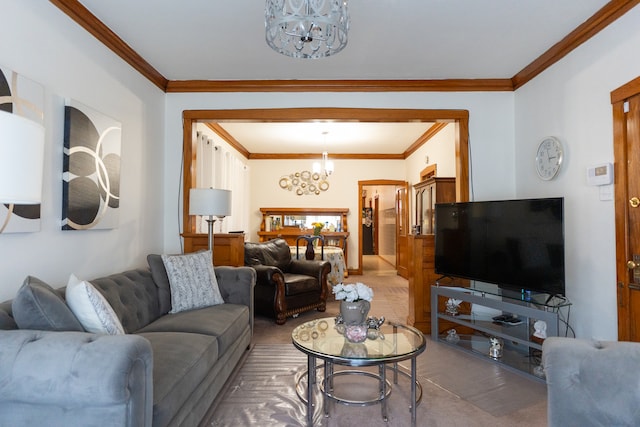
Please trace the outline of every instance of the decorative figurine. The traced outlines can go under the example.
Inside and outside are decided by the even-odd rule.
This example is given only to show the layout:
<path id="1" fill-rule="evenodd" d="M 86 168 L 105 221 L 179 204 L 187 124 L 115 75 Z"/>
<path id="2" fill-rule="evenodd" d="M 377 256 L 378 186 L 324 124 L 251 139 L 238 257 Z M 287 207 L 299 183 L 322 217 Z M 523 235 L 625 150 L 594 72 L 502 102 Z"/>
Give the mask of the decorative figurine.
<path id="1" fill-rule="evenodd" d="M 490 343 L 489 356 L 495 359 L 498 358 L 502 357 L 503 345 L 500 339 L 496 337 L 491 337 L 490 339 Z"/>
<path id="2" fill-rule="evenodd" d="M 533 336 L 539 338 L 543 340 L 547 338 L 547 332 L 546 334 L 547 325 L 545 321 L 541 320 L 538 320 L 534 322 L 534 331 Z"/>
<path id="3" fill-rule="evenodd" d="M 445 340 L 450 343 L 456 343 L 458 342 L 460 338 L 455 329 L 451 329 L 447 331 L 447 335 L 445 339 Z"/>
<path id="4" fill-rule="evenodd" d="M 452 316 L 455 316 L 459 314 L 459 305 L 461 304 L 462 300 L 455 299 L 453 298 L 449 298 L 446 303 L 445 307 L 445 313 Z"/>

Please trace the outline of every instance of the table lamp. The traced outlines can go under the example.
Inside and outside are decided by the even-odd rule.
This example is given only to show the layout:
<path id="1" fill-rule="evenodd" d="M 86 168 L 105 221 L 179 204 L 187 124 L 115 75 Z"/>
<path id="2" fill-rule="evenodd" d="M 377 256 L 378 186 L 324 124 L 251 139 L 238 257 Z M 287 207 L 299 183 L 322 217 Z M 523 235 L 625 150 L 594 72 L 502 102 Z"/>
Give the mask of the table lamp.
<path id="1" fill-rule="evenodd" d="M 213 251 L 213 226 L 216 220 L 214 217 L 219 218 L 223 218 L 231 214 L 231 191 L 227 190 L 210 188 L 190 188 L 189 214 L 207 216 L 206 220 L 208 224 L 208 246 L 209 250 Z"/>
<path id="2" fill-rule="evenodd" d="M 42 196 L 43 165 L 44 159 L 44 127 L 38 123 L 21 116 L 0 110 L 0 203 L 9 205 L 9 213 L 6 220 L 0 226 L 0 233 L 5 228 L 13 209 L 14 204 L 26 205 L 40 203 Z"/>

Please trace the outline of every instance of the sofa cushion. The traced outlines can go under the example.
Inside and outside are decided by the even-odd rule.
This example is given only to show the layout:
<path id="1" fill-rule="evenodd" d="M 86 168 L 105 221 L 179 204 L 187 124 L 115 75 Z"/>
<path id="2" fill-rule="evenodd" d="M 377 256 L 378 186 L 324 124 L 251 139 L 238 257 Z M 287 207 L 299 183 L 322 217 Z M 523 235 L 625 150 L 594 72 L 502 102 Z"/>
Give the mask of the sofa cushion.
<path id="1" fill-rule="evenodd" d="M 153 424 L 162 426 L 169 425 L 171 421 L 197 386 L 206 376 L 218 359 L 218 344 L 215 337 L 192 333 L 158 332 L 150 332 L 139 334 L 150 342 L 153 350 Z"/>
<path id="2" fill-rule="evenodd" d="M 53 288 L 44 282 L 32 276 L 28 276 L 24 281 L 16 296 L 12 302 L 12 311 L 15 322 L 20 329 L 26 329 L 52 331 L 84 331 L 81 324 L 62 298 L 55 292 Z"/>
<path id="3" fill-rule="evenodd" d="M 157 287 L 161 314 L 167 314 L 171 309 L 171 293 L 169 280 L 162 258 L 161 254 L 149 254 L 147 257 L 147 261 L 154 281 Z"/>
<path id="4" fill-rule="evenodd" d="M 224 354 L 227 350 L 239 337 L 250 322 L 249 308 L 245 305 L 231 304 L 222 304 L 216 306 L 166 315 L 135 333 L 162 332 L 180 332 L 200 334 L 217 337 L 219 354 Z"/>
<path id="5" fill-rule="evenodd" d="M 218 286 L 213 267 L 211 250 L 181 255 L 161 255 L 168 276 L 171 290 L 171 303 L 172 307 L 170 313 L 175 313 L 224 303 Z"/>
<path id="6" fill-rule="evenodd" d="M 79 280 L 75 275 L 71 274 L 66 290 L 66 297 L 67 303 L 86 331 L 90 332 L 114 335 L 119 334 L 124 334 L 124 330 L 116 314 L 102 294 L 90 283 L 86 281 Z"/>

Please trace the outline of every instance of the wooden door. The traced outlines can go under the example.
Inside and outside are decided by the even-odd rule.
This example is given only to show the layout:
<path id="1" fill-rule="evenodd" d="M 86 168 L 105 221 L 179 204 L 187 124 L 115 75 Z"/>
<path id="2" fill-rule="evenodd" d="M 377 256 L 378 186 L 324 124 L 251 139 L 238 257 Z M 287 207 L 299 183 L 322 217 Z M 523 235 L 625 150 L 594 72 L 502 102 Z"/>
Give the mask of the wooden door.
<path id="1" fill-rule="evenodd" d="M 613 106 L 614 126 L 614 153 L 616 236 L 616 262 L 618 309 L 618 338 L 622 341 L 640 341 L 640 77 L 611 93 Z"/>
<path id="2" fill-rule="evenodd" d="M 399 275 L 407 280 L 409 276 L 409 244 L 408 237 L 410 232 L 409 227 L 409 213 L 408 184 L 406 183 L 397 186 L 395 199 L 396 211 L 396 268 Z"/>

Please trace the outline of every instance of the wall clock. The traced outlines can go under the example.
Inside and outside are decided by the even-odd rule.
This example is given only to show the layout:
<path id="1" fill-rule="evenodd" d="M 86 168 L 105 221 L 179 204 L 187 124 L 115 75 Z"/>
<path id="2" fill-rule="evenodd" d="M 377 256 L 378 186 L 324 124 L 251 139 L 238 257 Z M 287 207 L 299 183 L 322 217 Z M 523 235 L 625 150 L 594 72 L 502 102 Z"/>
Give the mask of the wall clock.
<path id="1" fill-rule="evenodd" d="M 544 180 L 550 180 L 554 178 L 560 169 L 563 159 L 563 148 L 561 142 L 555 137 L 550 136 L 543 139 L 539 144 L 536 155 L 536 170 L 539 177 Z"/>

